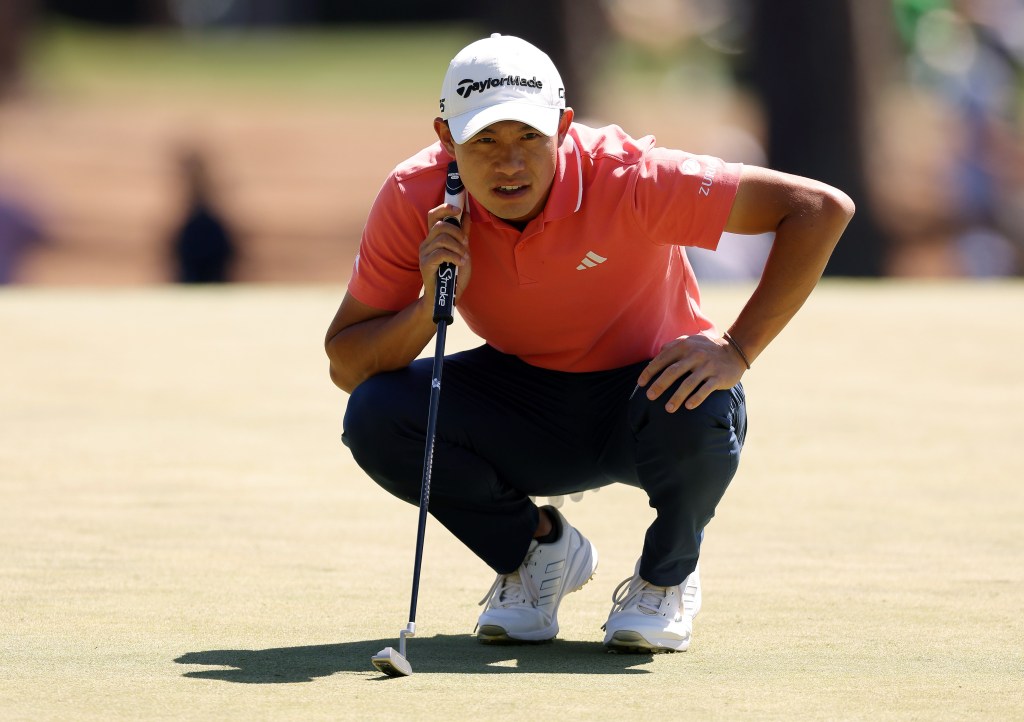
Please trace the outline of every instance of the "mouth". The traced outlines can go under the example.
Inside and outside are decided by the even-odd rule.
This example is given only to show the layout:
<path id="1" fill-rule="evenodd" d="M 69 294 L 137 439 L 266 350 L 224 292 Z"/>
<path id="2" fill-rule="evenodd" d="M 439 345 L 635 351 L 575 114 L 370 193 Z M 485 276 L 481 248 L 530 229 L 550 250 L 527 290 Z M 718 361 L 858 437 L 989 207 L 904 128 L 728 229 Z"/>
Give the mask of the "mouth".
<path id="1" fill-rule="evenodd" d="M 499 185 L 494 188 L 494 192 L 498 195 L 505 197 L 516 197 L 525 193 L 529 187 L 528 185 L 510 185 Z"/>

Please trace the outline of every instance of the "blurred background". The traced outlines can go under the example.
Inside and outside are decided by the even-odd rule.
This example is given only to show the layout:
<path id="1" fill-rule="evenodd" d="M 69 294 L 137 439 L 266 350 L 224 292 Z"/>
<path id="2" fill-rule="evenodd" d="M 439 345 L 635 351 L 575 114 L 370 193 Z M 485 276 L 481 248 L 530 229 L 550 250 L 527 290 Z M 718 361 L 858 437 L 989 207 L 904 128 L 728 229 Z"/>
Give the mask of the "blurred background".
<path id="1" fill-rule="evenodd" d="M 63 285 L 134 285 L 156 283 L 346 283 L 366 212 L 384 178 L 395 164 L 432 141 L 439 86 L 449 59 L 467 43 L 495 31 L 525 37 L 547 51 L 562 70 L 569 102 L 584 123 L 617 123 L 634 135 L 654 134 L 661 144 L 814 177 L 841 187 L 857 201 L 858 213 L 826 272 L 841 277 L 993 278 L 1024 275 L 1024 0 L 553 0 L 499 4 L 455 0 L 432 4 L 397 0 L 0 0 L 0 283 Z M 720 253 L 690 256 L 704 279 L 746 280 L 759 274 L 769 239 L 725 239 Z"/>

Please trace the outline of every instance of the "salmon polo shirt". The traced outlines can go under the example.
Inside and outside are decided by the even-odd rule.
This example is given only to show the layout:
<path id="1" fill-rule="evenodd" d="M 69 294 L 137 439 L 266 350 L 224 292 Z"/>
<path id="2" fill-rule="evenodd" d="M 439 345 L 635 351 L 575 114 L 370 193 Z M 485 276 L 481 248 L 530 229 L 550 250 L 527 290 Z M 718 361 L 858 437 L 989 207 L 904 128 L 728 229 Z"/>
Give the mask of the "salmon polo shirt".
<path id="1" fill-rule="evenodd" d="M 738 188 L 741 165 L 726 163 L 716 158 L 656 147 L 652 136 L 633 139 L 617 126 L 596 129 L 574 123 L 559 149 L 553 188 L 543 209 L 522 231 L 494 216 L 470 196 L 466 208 L 472 220 L 469 239 L 472 276 L 456 307 L 470 329 L 493 347 L 539 367 L 570 372 L 605 370 L 652 358 L 670 340 L 712 329 L 714 324 L 701 312 L 698 285 L 682 246 L 716 249 Z M 418 248 L 427 234 L 427 211 L 441 204 L 449 155 L 438 142 L 399 165 L 386 180 L 369 214 L 348 289 L 352 296 L 370 307 L 399 311 L 422 295 Z"/>

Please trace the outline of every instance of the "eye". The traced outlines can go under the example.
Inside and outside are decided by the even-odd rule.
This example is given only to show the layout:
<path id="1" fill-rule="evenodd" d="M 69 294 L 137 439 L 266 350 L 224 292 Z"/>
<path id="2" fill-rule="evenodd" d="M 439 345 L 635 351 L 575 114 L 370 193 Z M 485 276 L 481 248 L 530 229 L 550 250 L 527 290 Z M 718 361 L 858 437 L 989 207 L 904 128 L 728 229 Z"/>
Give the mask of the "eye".
<path id="1" fill-rule="evenodd" d="M 523 138 L 526 140 L 534 140 L 542 136 L 538 132 L 532 131 L 524 134 Z"/>

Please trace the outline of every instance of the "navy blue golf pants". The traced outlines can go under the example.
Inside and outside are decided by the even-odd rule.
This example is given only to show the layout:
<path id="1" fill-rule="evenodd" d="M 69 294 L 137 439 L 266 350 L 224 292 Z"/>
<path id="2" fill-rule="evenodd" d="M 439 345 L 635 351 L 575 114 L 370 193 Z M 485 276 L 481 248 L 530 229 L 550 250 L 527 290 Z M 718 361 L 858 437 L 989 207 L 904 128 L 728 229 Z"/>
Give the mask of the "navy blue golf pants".
<path id="1" fill-rule="evenodd" d="M 667 413 L 663 406 L 674 388 L 652 403 L 635 383 L 646 362 L 608 371 L 572 373 L 541 369 L 486 346 L 446 356 L 443 370 L 429 505 L 430 513 L 497 573 L 512 573 L 523 561 L 540 516 L 530 496 L 564 495 L 620 482 L 644 489 L 656 514 L 644 540 L 640 573 L 650 583 L 662 586 L 680 584 L 696 566 L 702 533 L 736 471 L 747 425 L 743 386 L 712 393 L 697 409 Z M 348 400 L 342 439 L 365 472 L 388 492 L 415 505 L 419 503 L 433 358 L 423 358 L 400 370 L 378 374 L 359 385 Z"/>

